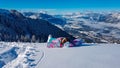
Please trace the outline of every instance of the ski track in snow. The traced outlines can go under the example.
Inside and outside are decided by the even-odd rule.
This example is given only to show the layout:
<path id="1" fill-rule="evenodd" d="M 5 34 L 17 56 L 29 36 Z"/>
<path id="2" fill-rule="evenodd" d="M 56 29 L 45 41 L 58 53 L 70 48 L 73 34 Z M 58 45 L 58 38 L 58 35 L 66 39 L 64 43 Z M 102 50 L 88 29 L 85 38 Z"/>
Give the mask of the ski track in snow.
<path id="1" fill-rule="evenodd" d="M 42 55 L 38 62 L 36 64 L 37 67 L 38 63 L 40 63 L 42 59 L 43 58 L 45 53 L 44 52 L 42 49 Z"/>

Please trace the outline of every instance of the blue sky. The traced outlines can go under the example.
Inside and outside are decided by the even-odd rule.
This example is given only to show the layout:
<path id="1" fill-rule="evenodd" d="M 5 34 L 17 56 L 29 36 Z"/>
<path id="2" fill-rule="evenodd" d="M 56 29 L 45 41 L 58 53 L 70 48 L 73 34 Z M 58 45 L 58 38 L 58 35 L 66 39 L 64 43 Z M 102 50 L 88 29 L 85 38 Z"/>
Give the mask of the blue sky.
<path id="1" fill-rule="evenodd" d="M 111 10 L 120 9 L 120 0 L 0 0 L 0 8 L 15 9 L 53 9 L 64 10 L 62 11 L 67 10 L 83 10 L 81 9 L 86 10 L 91 10 L 89 9 L 94 10 L 102 10 L 100 9 L 105 10 Z"/>

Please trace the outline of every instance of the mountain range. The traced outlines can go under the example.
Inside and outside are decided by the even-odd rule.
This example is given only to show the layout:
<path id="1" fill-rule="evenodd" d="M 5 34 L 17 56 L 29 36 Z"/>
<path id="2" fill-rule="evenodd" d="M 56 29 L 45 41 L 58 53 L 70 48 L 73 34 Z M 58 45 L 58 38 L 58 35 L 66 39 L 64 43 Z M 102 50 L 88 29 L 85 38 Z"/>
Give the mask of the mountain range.
<path id="1" fill-rule="evenodd" d="M 120 12 L 89 12 L 79 13 L 81 12 L 66 14 L 68 13 L 64 14 L 50 15 L 51 14 L 41 13 L 27 12 L 23 12 L 23 15 L 29 18 L 36 19 L 42 19 L 48 21 L 54 25 L 67 32 L 71 35 L 72 35 L 77 38 L 81 38 L 85 40 L 85 42 L 92 43 L 120 43 L 120 34 L 119 36 L 120 32 Z"/>

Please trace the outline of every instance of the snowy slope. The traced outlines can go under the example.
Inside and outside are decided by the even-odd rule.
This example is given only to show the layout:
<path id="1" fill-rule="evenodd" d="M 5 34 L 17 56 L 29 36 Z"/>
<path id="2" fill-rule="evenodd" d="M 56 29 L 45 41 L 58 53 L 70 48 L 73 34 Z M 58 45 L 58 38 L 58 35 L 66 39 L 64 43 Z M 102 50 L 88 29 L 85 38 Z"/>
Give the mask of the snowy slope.
<path id="1" fill-rule="evenodd" d="M 69 48 L 57 49 L 59 48 L 53 49 L 46 49 L 44 50 L 45 54 L 44 58 L 43 59 L 39 64 L 37 67 L 38 68 L 118 68 L 120 67 L 119 63 L 120 65 L 120 58 L 119 60 L 120 55 L 119 50 L 120 50 L 120 46 L 119 45 L 115 45 L 109 44 L 111 45 L 107 44 L 109 45 L 104 44 L 100 45 L 99 44 L 96 46 L 86 46 L 75 48 Z"/>
<path id="2" fill-rule="evenodd" d="M 0 50 L 1 50 L 0 54 L 0 68 L 2 67 L 5 68 L 119 68 L 120 66 L 120 58 L 119 60 L 120 55 L 119 50 L 120 52 L 120 45 L 118 44 L 85 44 L 79 47 L 67 48 L 46 48 L 46 43 L 8 43 L 0 42 Z M 5 58 L 3 55 L 3 54 L 9 56 L 10 59 L 12 59 L 5 63 L 5 62 L 8 59 L 2 59 Z M 17 54 L 17 57 L 13 58 L 13 57 L 9 55 L 11 55 L 12 52 L 13 55 Z M 1 65 L 4 61 L 5 64 L 3 64 L 4 66 Z M 13 52 L 9 50 L 12 50 L 11 49 L 16 52 Z M 4 54 L 9 51 L 10 53 Z"/>

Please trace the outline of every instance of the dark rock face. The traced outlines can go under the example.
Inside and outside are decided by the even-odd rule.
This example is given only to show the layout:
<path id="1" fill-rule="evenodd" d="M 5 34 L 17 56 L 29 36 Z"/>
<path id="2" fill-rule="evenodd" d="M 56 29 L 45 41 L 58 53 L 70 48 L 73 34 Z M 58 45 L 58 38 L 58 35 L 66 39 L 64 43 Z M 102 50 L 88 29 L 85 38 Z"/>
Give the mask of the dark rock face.
<path id="1" fill-rule="evenodd" d="M 53 35 L 53 37 L 69 37 L 73 39 L 73 37 L 60 29 L 55 26 L 51 24 L 47 21 L 40 19 L 33 19 L 25 17 L 19 12 L 15 10 L 8 10 L 0 9 L 0 40 L 3 41 L 31 41 L 33 35 L 34 35 L 36 40 L 39 42 L 44 42 L 46 41 L 49 34 Z"/>

